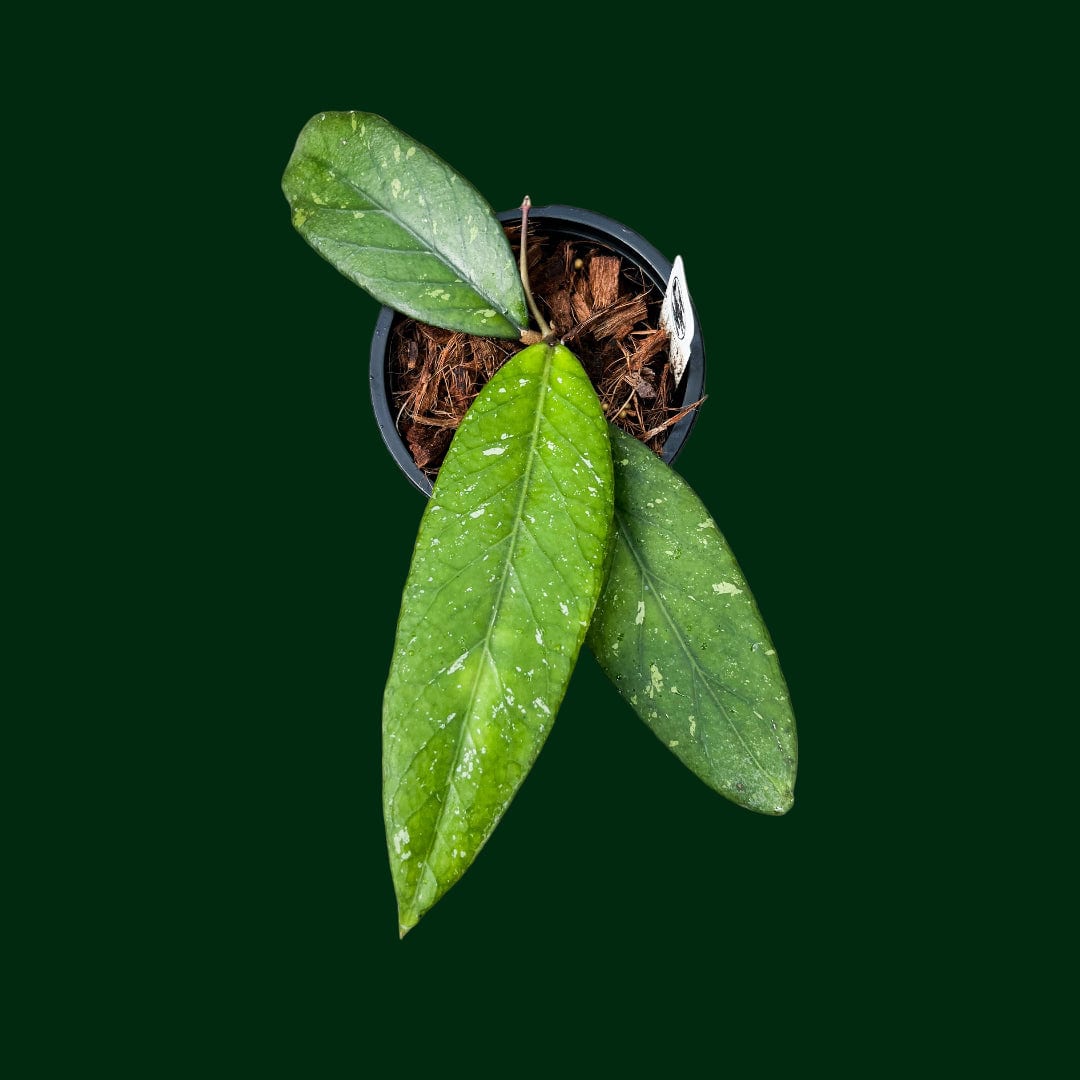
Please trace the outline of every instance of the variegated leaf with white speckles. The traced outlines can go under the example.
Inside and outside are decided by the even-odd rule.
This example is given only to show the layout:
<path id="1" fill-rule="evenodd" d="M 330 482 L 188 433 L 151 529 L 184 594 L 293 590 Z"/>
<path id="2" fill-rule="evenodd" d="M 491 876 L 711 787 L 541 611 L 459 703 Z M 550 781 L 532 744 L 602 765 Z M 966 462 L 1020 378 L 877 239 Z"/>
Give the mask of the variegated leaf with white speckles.
<path id="1" fill-rule="evenodd" d="M 458 427 L 423 516 L 404 593 L 383 710 L 383 791 L 386 832 L 402 935 L 463 875 L 497 824 L 539 753 L 560 705 L 603 583 L 612 539 L 613 481 L 608 427 L 587 374 L 566 347 L 539 344 L 514 355 L 486 385 Z"/>
<path id="2" fill-rule="evenodd" d="M 797 760 L 795 719 L 776 653 L 751 592 L 727 543 L 700 499 L 683 479 L 640 442 L 613 428 L 611 437 L 616 481 L 615 509 L 616 539 L 610 573 L 590 629 L 588 643 L 604 671 L 649 727 L 702 781 L 739 805 L 766 814 L 783 814 L 792 806 Z"/>
<path id="3" fill-rule="evenodd" d="M 478 335 L 516 339 L 528 323 L 526 301 L 515 261 L 501 224 L 477 190 L 436 155 L 376 114 L 357 112 L 329 112 L 316 115 L 302 130 L 283 177 L 283 190 L 292 208 L 294 226 L 318 253 L 383 304 L 428 324 Z"/>

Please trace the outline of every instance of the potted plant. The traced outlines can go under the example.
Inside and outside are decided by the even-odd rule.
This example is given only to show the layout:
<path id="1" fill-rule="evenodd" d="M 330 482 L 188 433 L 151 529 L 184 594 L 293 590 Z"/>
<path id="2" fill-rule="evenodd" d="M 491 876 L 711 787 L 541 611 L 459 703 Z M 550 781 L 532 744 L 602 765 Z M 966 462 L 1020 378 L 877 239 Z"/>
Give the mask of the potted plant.
<path id="1" fill-rule="evenodd" d="M 472 186 L 436 155 L 378 115 L 349 112 L 317 114 L 302 130 L 282 181 L 295 227 L 316 251 L 390 309 L 424 329 L 491 343 L 504 343 L 504 351 L 453 423 L 422 517 L 406 582 L 383 700 L 383 800 L 387 843 L 402 936 L 459 880 L 495 828 L 533 764 L 554 721 L 585 640 L 621 695 L 688 768 L 720 794 L 755 812 L 783 815 L 792 805 L 797 753 L 794 716 L 774 648 L 737 561 L 701 501 L 655 449 L 618 426 L 620 410 L 601 398 L 596 359 L 580 347 L 571 316 L 550 322 L 531 289 L 527 197 L 523 204 L 516 259 L 504 224 Z M 653 390 L 647 376 L 630 366 L 628 386 Z"/>

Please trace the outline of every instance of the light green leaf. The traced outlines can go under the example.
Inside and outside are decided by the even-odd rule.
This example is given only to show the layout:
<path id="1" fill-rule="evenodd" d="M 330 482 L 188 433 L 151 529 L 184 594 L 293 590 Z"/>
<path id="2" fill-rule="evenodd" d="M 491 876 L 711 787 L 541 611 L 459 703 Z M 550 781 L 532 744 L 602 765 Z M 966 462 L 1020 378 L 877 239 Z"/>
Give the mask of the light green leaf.
<path id="1" fill-rule="evenodd" d="M 787 689 L 773 645 L 748 586 L 729 547 L 700 499 L 683 479 L 639 442 L 614 428 L 611 433 L 616 483 L 616 540 L 610 573 L 587 639 L 603 670 L 650 728 L 703 782 L 741 806 L 766 814 L 783 814 L 792 806 L 797 757 L 795 721 Z"/>
<path id="2" fill-rule="evenodd" d="M 384 817 L 402 936 L 461 877 L 495 827 L 531 767 L 556 717 L 604 580 L 612 537 L 613 482 L 608 427 L 587 374 L 566 347 L 537 344 L 517 353 L 488 382 L 458 427 L 424 514 L 405 588 L 383 711 Z"/>
<path id="3" fill-rule="evenodd" d="M 477 190 L 436 155 L 379 116 L 361 112 L 327 113 L 316 115 L 302 130 L 283 177 L 283 190 L 291 206 L 293 224 L 316 251 L 382 303 L 429 324 L 477 335 L 517 339 L 529 320 L 518 270 L 501 224 Z"/>

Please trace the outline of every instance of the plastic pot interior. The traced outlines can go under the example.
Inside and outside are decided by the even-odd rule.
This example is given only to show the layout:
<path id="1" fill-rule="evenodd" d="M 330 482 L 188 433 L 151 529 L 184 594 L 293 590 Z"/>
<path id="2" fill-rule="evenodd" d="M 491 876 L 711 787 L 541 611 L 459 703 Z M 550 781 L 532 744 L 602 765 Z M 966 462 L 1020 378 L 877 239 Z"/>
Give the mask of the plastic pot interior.
<path id="1" fill-rule="evenodd" d="M 530 222 L 542 223 L 545 237 L 582 240 L 605 247 L 636 267 L 663 296 L 673 264 L 642 237 L 618 222 L 594 212 L 567 206 L 554 205 L 529 209 Z M 369 376 L 372 401 L 381 437 L 398 466 L 414 486 L 427 497 L 433 490 L 433 480 L 416 466 L 407 445 L 397 429 L 395 410 L 391 398 L 388 369 L 391 328 L 399 314 L 390 307 L 382 307 L 372 339 Z M 695 327 L 690 353 L 683 379 L 672 399 L 674 408 L 696 401 L 703 395 L 705 380 L 705 355 L 699 320 L 691 298 Z M 696 420 L 697 410 L 693 410 L 669 429 L 661 454 L 664 461 L 673 462 L 683 447 Z M 497 214 L 500 221 L 510 223 L 520 220 L 520 208 Z"/>

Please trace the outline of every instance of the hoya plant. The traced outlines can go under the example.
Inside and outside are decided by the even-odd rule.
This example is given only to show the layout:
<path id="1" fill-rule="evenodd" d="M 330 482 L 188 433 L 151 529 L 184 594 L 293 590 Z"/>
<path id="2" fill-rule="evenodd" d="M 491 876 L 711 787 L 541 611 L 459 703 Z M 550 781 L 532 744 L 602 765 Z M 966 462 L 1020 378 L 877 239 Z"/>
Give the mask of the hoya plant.
<path id="1" fill-rule="evenodd" d="M 295 228 L 320 255 L 383 304 L 426 325 L 522 343 L 483 386 L 457 426 L 422 517 L 403 593 L 383 703 L 383 803 L 387 844 L 402 937 L 461 878 L 497 825 L 533 765 L 554 723 L 582 646 L 586 642 L 618 692 L 671 752 L 714 791 L 751 811 L 778 816 L 792 807 L 797 755 L 794 717 L 778 659 L 747 582 L 713 518 L 690 486 L 647 445 L 610 423 L 586 370 L 533 300 L 528 281 L 526 199 L 517 261 L 500 220 L 477 191 L 437 155 L 374 113 L 329 112 L 314 116 L 300 134 L 282 180 Z"/>

